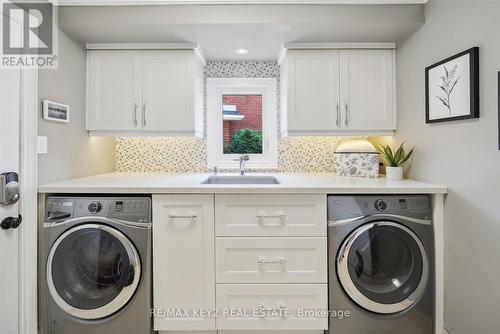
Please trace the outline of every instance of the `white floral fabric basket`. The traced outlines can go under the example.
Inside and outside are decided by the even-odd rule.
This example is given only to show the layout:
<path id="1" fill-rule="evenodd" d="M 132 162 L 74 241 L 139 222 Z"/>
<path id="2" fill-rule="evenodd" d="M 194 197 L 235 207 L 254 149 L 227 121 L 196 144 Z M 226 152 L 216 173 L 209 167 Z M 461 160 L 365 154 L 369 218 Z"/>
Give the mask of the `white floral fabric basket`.
<path id="1" fill-rule="evenodd" d="M 379 176 L 379 154 L 373 145 L 367 140 L 351 140 L 340 144 L 333 156 L 333 174 L 341 176 L 375 178 Z"/>

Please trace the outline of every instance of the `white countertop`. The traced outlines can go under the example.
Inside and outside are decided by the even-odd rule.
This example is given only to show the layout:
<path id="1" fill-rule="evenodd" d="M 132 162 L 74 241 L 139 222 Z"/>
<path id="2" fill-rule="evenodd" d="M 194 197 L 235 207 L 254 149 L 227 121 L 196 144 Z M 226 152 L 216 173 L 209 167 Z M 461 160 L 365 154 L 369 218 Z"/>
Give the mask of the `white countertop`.
<path id="1" fill-rule="evenodd" d="M 62 181 L 39 186 L 39 193 L 139 193 L 148 194 L 171 193 L 310 193 L 343 194 L 355 193 L 362 194 L 378 193 L 383 194 L 391 193 L 420 194 L 441 194 L 447 192 L 447 188 L 443 186 L 430 184 L 411 180 L 391 181 L 384 178 L 360 178 L 335 176 L 330 173 L 248 173 L 248 175 L 270 175 L 275 176 L 281 184 L 261 185 L 250 184 L 238 185 L 202 184 L 200 183 L 213 174 L 207 173 L 125 173 L 115 172 Z M 219 175 L 235 175 L 223 173 Z"/>

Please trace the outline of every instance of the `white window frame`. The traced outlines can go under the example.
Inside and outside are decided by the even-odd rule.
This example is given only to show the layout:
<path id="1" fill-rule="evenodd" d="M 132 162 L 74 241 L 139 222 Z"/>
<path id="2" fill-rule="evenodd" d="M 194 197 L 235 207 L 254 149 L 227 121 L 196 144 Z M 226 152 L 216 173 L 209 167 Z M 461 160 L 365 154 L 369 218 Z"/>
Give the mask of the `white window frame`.
<path id="1" fill-rule="evenodd" d="M 262 122 L 263 154 L 250 154 L 247 162 L 246 167 L 250 169 L 268 169 L 277 168 L 277 139 L 278 135 L 277 116 L 277 91 L 275 78 L 208 78 L 207 84 L 207 164 L 210 169 L 214 167 L 232 169 L 239 168 L 239 162 L 234 160 L 239 158 L 240 154 L 223 154 L 223 128 L 222 99 L 223 95 L 262 95 Z"/>

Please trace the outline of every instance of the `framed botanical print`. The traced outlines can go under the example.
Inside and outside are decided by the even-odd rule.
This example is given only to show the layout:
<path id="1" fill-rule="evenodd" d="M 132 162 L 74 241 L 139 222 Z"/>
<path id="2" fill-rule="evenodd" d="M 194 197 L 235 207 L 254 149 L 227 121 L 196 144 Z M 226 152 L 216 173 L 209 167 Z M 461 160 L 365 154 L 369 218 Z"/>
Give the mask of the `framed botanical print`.
<path id="1" fill-rule="evenodd" d="M 432 123 L 475 118 L 479 118 L 479 47 L 474 47 L 426 68 L 425 72 L 426 90 L 426 123 Z"/>

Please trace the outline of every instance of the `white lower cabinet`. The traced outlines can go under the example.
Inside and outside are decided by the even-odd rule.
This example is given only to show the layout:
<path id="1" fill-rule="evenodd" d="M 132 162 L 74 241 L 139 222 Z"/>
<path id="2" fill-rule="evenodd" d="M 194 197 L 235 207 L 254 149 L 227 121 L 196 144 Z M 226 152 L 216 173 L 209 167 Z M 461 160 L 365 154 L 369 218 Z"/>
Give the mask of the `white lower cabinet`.
<path id="1" fill-rule="evenodd" d="M 243 194 L 241 195 L 215 195 L 216 250 L 216 303 L 218 311 L 217 326 L 219 334 L 250 334 L 277 333 L 312 334 L 319 333 L 328 328 L 327 275 L 327 221 L 326 196 L 310 194 Z M 318 316 L 318 312 L 323 312 L 324 316 Z"/>
<path id="2" fill-rule="evenodd" d="M 221 314 L 217 320 L 217 328 L 231 330 L 246 330 L 250 329 L 259 330 L 287 329 L 292 330 L 319 330 L 328 328 L 328 316 L 318 317 L 313 310 L 326 310 L 328 305 L 327 298 L 328 293 L 327 284 L 217 284 L 217 302 L 218 308 L 224 310 L 227 314 Z"/>
<path id="3" fill-rule="evenodd" d="M 327 310 L 327 238 L 326 195 L 240 195 L 153 195 L 153 281 L 154 329 L 169 334 L 259 334 L 272 332 L 278 334 L 318 334 L 328 328 L 328 317 L 317 314 Z M 188 314 L 171 313 L 181 309 L 188 310 Z"/>
<path id="4" fill-rule="evenodd" d="M 269 334 L 269 330 L 216 330 L 194 331 L 185 331 L 179 330 L 177 331 L 158 331 L 158 333 L 163 334 Z M 273 330 L 271 334 L 324 334 L 324 330 Z"/>
<path id="5" fill-rule="evenodd" d="M 153 286 L 154 326 L 154 330 L 215 330 L 215 317 L 210 316 L 204 317 L 194 313 L 197 310 L 204 309 L 215 310 L 214 226 L 214 195 L 159 195 L 153 197 Z M 189 314 L 175 313 L 179 309 L 189 310 Z"/>

